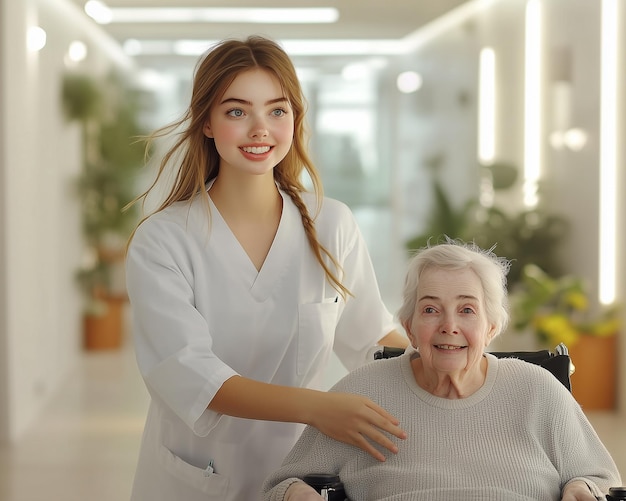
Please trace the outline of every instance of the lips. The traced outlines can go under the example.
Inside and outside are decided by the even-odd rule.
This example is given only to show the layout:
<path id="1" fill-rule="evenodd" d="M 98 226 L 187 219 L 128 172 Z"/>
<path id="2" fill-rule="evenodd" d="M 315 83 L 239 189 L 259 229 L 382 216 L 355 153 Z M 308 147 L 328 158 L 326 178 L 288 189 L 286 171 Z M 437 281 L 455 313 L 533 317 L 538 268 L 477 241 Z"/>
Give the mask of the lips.
<path id="1" fill-rule="evenodd" d="M 461 350 L 467 348 L 467 346 L 461 346 L 445 344 L 440 344 L 438 345 L 434 345 L 435 348 L 442 350 L 450 351 L 454 351 Z"/>

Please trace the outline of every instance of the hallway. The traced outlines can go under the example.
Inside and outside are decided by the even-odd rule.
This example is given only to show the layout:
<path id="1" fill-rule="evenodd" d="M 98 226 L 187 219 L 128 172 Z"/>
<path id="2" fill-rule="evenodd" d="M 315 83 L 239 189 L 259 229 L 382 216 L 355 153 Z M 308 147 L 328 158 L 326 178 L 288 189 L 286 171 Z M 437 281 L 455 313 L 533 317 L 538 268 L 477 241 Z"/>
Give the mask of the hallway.
<path id="1" fill-rule="evenodd" d="M 124 349 L 118 352 L 86 352 L 80 365 L 34 428 L 12 448 L 0 448 L 0 501 L 124 501 L 129 499 L 131 485 L 147 402 L 147 394 L 139 377 L 131 349 Z M 607 412 L 595 412 L 590 414 L 591 421 L 614 457 L 622 474 L 626 471 L 626 426 L 623 418 Z"/>
<path id="2" fill-rule="evenodd" d="M 115 352 L 85 352 L 76 372 L 69 376 L 64 386 L 35 426 L 13 447 L 0 447 L 0 500 L 5 501 L 119 501 L 128 500 L 148 401 L 147 394 L 136 368 L 133 353 L 128 349 Z"/>

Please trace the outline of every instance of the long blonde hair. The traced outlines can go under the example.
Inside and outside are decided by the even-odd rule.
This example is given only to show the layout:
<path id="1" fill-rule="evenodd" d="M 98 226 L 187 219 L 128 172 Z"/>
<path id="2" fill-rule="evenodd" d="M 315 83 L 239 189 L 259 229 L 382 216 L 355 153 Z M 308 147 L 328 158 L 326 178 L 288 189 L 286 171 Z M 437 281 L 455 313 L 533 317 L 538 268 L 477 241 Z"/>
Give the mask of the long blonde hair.
<path id="1" fill-rule="evenodd" d="M 307 152 L 307 133 L 305 121 L 306 104 L 292 60 L 276 42 L 260 36 L 251 36 L 244 40 L 225 40 L 217 44 L 201 58 L 195 69 L 192 95 L 190 105 L 180 119 L 155 131 L 147 139 L 147 152 L 155 140 L 176 132 L 177 139 L 161 160 L 156 178 L 147 190 L 132 202 L 145 201 L 164 174 L 168 165 L 180 155 L 181 159 L 172 188 L 166 198 L 155 212 L 162 210 L 176 202 L 191 200 L 205 191 L 205 184 L 218 176 L 220 159 L 213 139 L 205 136 L 203 129 L 208 120 L 211 109 L 238 75 L 251 69 L 258 68 L 268 71 L 278 80 L 294 112 L 294 133 L 292 145 L 285 157 L 273 170 L 275 180 L 279 187 L 290 196 L 300 213 L 309 244 L 332 286 L 345 298 L 350 293 L 337 276 L 341 269 L 339 263 L 318 240 L 314 221 L 300 195 L 306 190 L 300 179 L 305 168 L 312 182 L 319 209 L 322 203 L 323 189 L 318 173 Z M 334 272 L 327 263 L 327 258 L 333 264 Z M 139 223 L 145 222 L 146 216 Z"/>

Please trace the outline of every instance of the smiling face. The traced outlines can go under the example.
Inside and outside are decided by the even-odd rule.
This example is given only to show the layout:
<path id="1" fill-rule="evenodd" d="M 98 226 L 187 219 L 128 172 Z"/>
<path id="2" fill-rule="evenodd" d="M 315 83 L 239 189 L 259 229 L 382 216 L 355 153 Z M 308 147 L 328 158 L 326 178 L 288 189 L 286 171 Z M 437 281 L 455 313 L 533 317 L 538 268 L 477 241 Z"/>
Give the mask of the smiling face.
<path id="1" fill-rule="evenodd" d="M 481 367 L 484 350 L 491 340 L 495 330 L 488 320 L 485 312 L 483 287 L 479 278 L 470 268 L 453 270 L 431 267 L 423 271 L 418 284 L 416 307 L 412 318 L 405 328 L 413 346 L 419 350 L 421 368 L 431 381 L 447 379 L 462 388 L 466 381 L 482 380 L 483 367 Z"/>
<path id="2" fill-rule="evenodd" d="M 291 146 L 294 130 L 294 116 L 290 105 L 277 79 L 270 72 L 260 69 L 254 69 L 243 72 L 236 77 L 210 112 L 209 120 L 204 127 L 204 133 L 208 138 L 213 138 L 220 157 L 220 172 L 226 171 L 253 174 L 265 174 L 271 171 L 287 154 Z"/>

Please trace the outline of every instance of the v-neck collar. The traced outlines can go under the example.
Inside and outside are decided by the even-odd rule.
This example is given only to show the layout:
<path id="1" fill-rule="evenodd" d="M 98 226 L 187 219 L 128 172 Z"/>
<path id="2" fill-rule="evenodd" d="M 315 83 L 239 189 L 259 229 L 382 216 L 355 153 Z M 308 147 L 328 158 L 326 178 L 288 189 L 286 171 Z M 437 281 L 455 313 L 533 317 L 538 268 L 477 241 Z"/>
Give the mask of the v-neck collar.
<path id="1" fill-rule="evenodd" d="M 240 276 L 245 282 L 252 296 L 259 301 L 263 301 L 269 297 L 274 286 L 281 281 L 288 272 L 290 267 L 294 261 L 294 255 L 298 255 L 302 252 L 298 247 L 304 239 L 295 237 L 298 231 L 304 232 L 299 211 L 288 195 L 279 189 L 283 206 L 278 228 L 261 269 L 257 270 L 254 264 L 226 222 L 208 194 L 211 183 L 207 185 L 207 194 L 210 206 L 212 223 L 211 232 L 217 237 L 211 239 L 217 253 L 230 261 L 235 261 L 241 272 Z"/>

